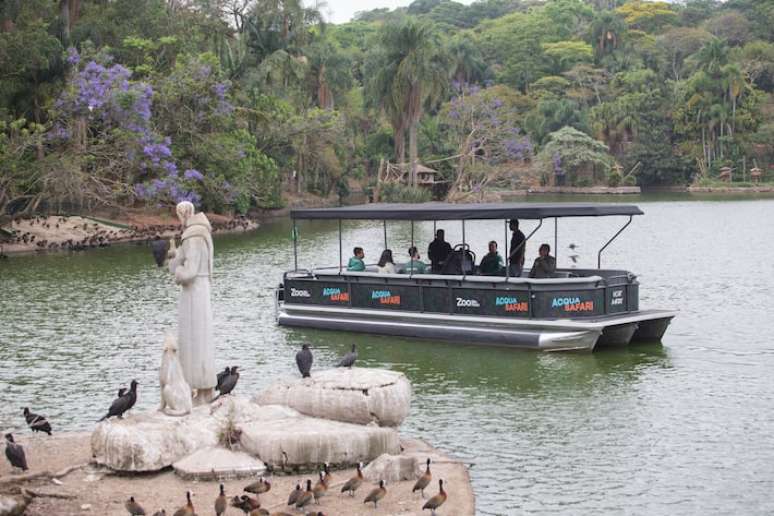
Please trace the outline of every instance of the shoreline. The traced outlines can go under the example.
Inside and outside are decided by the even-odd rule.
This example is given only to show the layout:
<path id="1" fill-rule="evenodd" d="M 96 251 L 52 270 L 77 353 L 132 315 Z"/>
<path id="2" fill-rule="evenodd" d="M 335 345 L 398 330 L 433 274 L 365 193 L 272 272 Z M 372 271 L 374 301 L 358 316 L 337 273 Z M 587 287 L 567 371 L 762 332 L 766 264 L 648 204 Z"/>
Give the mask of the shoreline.
<path id="1" fill-rule="evenodd" d="M 169 515 L 185 503 L 185 491 L 189 489 L 194 492 L 193 502 L 199 514 L 210 514 L 220 483 L 224 484 L 227 495 L 242 494 L 242 488 L 253 480 L 184 480 L 168 469 L 155 473 L 128 475 L 117 474 L 93 464 L 89 432 L 79 432 L 33 437 L 19 432 L 17 441 L 25 447 L 30 469 L 26 474 L 32 478 L 23 481 L 24 475 L 13 475 L 6 460 L 0 466 L 0 494 L 9 494 L 21 487 L 37 494 L 24 513 L 28 516 L 72 516 L 90 514 L 123 516 L 127 513 L 122 504 L 131 496 L 135 496 L 149 514 L 164 507 Z M 387 485 L 388 494 L 376 509 L 363 504 L 363 499 L 373 486 L 367 480 L 353 498 L 339 492 L 342 484 L 354 475 L 354 468 L 331 471 L 334 479 L 328 495 L 321 499 L 320 505 L 311 505 L 310 510 L 345 516 L 363 514 L 422 514 L 423 499 L 411 490 L 415 480 L 396 481 Z M 433 481 L 426 491 L 428 498 L 437 492 L 437 479 L 442 477 L 450 497 L 437 514 L 447 516 L 456 515 L 463 516 L 475 514 L 475 499 L 467 465 L 434 448 L 424 440 L 401 438 L 402 455 L 433 457 Z M 272 484 L 271 491 L 260 496 L 262 507 L 274 511 L 286 510 L 287 497 L 296 484 L 314 476 L 310 474 L 296 475 L 277 475 L 268 477 Z M 225 514 L 231 516 L 242 514 L 241 510 L 229 508 Z M 40 475 L 50 471 L 53 475 Z"/>

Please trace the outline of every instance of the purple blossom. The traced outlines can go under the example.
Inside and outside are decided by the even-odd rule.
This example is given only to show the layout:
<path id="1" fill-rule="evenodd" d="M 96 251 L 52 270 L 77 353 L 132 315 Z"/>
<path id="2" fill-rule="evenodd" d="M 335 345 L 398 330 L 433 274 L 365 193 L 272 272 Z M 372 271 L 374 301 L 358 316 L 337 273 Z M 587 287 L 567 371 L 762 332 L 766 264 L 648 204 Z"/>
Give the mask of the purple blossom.
<path id="1" fill-rule="evenodd" d="M 189 169 L 184 172 L 184 178 L 190 180 L 194 180 L 200 182 L 204 180 L 204 177 L 202 173 L 197 170 L 193 169 Z"/>
<path id="2" fill-rule="evenodd" d="M 560 176 L 565 175 L 565 171 L 562 168 L 562 162 L 560 154 L 558 152 L 553 155 L 552 159 L 553 167 L 555 175 Z"/>
<path id="3" fill-rule="evenodd" d="M 75 47 L 69 47 L 67 50 L 67 60 L 68 64 L 75 66 L 79 64 L 80 60 L 80 55 Z"/>

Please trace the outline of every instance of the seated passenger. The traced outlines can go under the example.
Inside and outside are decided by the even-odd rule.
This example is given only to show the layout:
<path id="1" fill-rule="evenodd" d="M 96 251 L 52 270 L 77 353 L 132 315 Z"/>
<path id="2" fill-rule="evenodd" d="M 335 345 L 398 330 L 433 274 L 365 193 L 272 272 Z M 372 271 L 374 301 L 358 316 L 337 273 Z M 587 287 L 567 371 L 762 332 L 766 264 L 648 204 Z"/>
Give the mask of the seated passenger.
<path id="1" fill-rule="evenodd" d="M 502 257 L 497 253 L 497 242 L 491 240 L 488 245 L 489 252 L 482 259 L 479 266 L 479 271 L 481 275 L 490 275 L 488 276 L 501 275 L 504 271 L 504 265 Z"/>
<path id="2" fill-rule="evenodd" d="M 554 257 L 550 256 L 550 245 L 543 243 L 539 249 L 539 257 L 535 259 L 531 270 L 529 274 L 529 278 L 549 278 L 554 277 L 556 269 L 556 261 Z"/>
<path id="3" fill-rule="evenodd" d="M 404 274 L 423 274 L 426 272 L 427 266 L 423 261 L 422 263 L 418 250 L 414 245 L 407 250 L 410 257 L 410 261 L 400 267 L 399 273 Z"/>
<path id="4" fill-rule="evenodd" d="M 387 274 L 395 274 L 396 272 L 395 264 L 394 264 L 392 252 L 389 248 L 383 251 L 383 252 L 377 265 L 378 273 Z"/>
<path id="5" fill-rule="evenodd" d="M 447 258 L 452 251 L 451 245 L 445 241 L 445 233 L 443 229 L 438 229 L 436 232 L 436 237 L 430 244 L 428 248 L 428 256 L 431 263 L 431 269 L 433 273 L 440 273 L 444 263 Z"/>
<path id="6" fill-rule="evenodd" d="M 347 267 L 347 271 L 357 272 L 361 272 L 365 271 L 365 265 L 363 260 L 365 256 L 363 249 L 360 247 L 355 247 L 353 251 L 354 256 L 350 258 Z"/>

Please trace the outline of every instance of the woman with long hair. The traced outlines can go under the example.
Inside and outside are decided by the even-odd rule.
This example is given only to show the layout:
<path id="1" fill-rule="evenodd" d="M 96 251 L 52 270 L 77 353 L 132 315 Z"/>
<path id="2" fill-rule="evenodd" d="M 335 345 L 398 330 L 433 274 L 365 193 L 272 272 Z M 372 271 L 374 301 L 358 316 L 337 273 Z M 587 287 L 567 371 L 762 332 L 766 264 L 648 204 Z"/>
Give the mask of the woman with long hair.
<path id="1" fill-rule="evenodd" d="M 382 254 L 377 265 L 379 273 L 392 274 L 396 273 L 395 265 L 393 259 L 392 251 L 389 249 L 385 249 Z"/>

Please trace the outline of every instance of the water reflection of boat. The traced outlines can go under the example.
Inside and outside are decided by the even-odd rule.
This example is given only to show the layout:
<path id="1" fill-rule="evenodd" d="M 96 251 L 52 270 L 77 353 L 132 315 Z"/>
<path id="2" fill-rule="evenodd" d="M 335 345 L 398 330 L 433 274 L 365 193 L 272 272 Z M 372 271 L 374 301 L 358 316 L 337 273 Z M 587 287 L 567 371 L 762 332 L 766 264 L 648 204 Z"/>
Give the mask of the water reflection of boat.
<path id="1" fill-rule="evenodd" d="M 676 311 L 639 309 L 639 283 L 635 275 L 628 271 L 601 268 L 601 254 L 642 211 L 637 206 L 613 204 L 535 204 L 531 203 L 467 204 L 426 203 L 422 204 L 376 204 L 324 209 L 300 209 L 291 211 L 294 227 L 294 270 L 285 273 L 277 294 L 278 322 L 282 325 L 457 341 L 545 350 L 593 350 L 597 344 L 624 345 L 634 341 L 660 341 Z M 386 249 L 386 225 L 388 220 L 411 220 L 412 247 L 415 221 L 462 220 L 463 249 L 465 249 L 465 220 L 505 220 L 506 256 L 508 219 L 538 220 L 538 226 L 527 236 L 527 241 L 549 218 L 554 220 L 556 242 L 559 217 L 627 216 L 628 220 L 598 251 L 598 269 L 558 269 L 551 278 L 510 277 L 507 269 L 503 276 L 423 274 L 379 274 L 371 266 L 364 272 L 349 272 L 344 269 L 341 230 L 341 220 L 384 220 Z M 339 221 L 339 265 L 308 270 L 298 268 L 296 223 L 298 219 Z"/>

